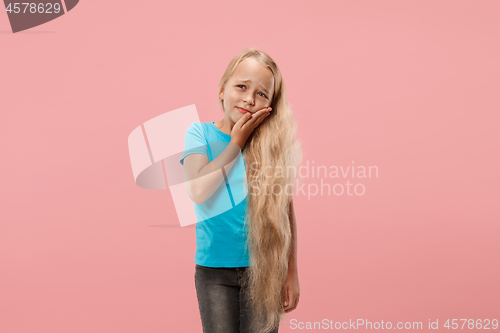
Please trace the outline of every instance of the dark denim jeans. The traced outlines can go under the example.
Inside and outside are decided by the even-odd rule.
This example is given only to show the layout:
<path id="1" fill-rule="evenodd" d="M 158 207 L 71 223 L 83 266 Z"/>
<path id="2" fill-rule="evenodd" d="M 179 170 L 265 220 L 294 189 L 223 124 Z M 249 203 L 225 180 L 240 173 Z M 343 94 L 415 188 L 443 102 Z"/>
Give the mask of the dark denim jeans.
<path id="1" fill-rule="evenodd" d="M 201 318 L 204 333 L 254 333 L 249 329 L 250 321 L 250 316 L 248 303 L 244 295 L 241 280 L 243 274 L 248 267 L 227 268 L 229 267 L 215 268 L 202 266 L 195 264 L 195 284 Z M 278 328 L 269 333 L 278 333 Z"/>

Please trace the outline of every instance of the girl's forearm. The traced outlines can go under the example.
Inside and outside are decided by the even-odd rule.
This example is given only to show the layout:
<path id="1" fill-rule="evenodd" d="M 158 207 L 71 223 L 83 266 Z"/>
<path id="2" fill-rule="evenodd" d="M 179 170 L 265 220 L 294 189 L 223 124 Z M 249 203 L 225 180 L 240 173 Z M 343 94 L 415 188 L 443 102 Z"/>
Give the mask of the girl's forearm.
<path id="1" fill-rule="evenodd" d="M 190 173 L 196 175 L 191 179 L 186 179 L 186 182 L 192 182 L 186 186 L 191 186 L 193 194 L 194 200 L 198 205 L 206 201 L 218 188 L 233 166 L 241 150 L 237 144 L 230 142 L 224 151 L 216 158 L 212 162 L 205 165 L 196 173 Z"/>
<path id="2" fill-rule="evenodd" d="M 290 203 L 289 210 L 289 218 L 292 238 L 290 256 L 289 255 L 288 270 L 288 274 L 297 274 L 297 231 L 296 222 L 293 204 L 293 199 Z"/>

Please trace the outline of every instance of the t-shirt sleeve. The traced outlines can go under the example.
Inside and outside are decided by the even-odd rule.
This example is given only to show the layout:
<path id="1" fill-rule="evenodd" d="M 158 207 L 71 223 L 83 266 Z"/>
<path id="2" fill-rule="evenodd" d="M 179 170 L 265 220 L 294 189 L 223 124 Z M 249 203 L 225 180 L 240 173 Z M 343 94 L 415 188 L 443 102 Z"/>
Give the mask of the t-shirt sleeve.
<path id="1" fill-rule="evenodd" d="M 181 165 L 184 165 L 184 158 L 191 154 L 200 153 L 205 155 L 208 157 L 208 153 L 207 144 L 205 139 L 203 130 L 202 126 L 200 122 L 193 122 L 188 128 L 185 135 L 185 145 L 183 154 L 180 160 Z"/>

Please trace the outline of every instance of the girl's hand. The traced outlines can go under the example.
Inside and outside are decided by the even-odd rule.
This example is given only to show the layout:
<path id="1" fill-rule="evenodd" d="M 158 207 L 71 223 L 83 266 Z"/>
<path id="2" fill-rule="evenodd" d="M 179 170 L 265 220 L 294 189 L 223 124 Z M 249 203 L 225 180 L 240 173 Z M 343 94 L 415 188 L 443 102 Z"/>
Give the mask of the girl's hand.
<path id="1" fill-rule="evenodd" d="M 266 107 L 252 114 L 249 113 L 243 114 L 233 127 L 231 133 L 231 142 L 235 143 L 239 145 L 242 150 L 247 140 L 255 128 L 269 115 L 272 108 Z"/>
<path id="2" fill-rule="evenodd" d="M 298 279 L 298 274 L 296 270 L 289 273 L 284 287 L 283 294 L 283 302 L 285 314 L 286 313 L 293 311 L 297 306 L 299 300 L 300 292 L 299 284 Z"/>

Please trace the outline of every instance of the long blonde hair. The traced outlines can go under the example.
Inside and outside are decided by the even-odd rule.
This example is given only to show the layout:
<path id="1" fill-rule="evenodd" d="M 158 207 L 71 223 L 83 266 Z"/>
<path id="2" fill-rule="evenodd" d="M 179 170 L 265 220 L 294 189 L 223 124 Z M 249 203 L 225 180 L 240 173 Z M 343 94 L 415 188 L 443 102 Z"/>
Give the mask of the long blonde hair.
<path id="1" fill-rule="evenodd" d="M 218 93 L 220 93 L 240 62 L 250 57 L 271 70 L 274 76 L 274 92 L 271 105 L 273 111 L 252 133 L 246 143 L 243 154 L 246 164 L 246 172 L 248 188 L 248 204 L 245 225 L 248 229 L 248 247 L 250 259 L 250 266 L 243 280 L 253 313 L 252 327 L 263 333 L 269 332 L 277 327 L 285 315 L 282 301 L 285 281 L 287 277 L 289 256 L 291 251 L 292 239 L 289 217 L 289 207 L 295 187 L 295 182 L 299 180 L 296 172 L 290 174 L 289 169 L 296 171 L 302 159 L 301 145 L 296 136 L 297 126 L 291 108 L 288 103 L 285 85 L 280 70 L 272 58 L 264 52 L 253 48 L 247 48 L 234 57 L 227 67 L 219 83 Z M 270 168 L 279 177 L 266 177 L 266 171 Z M 223 100 L 220 101 L 224 111 Z"/>

